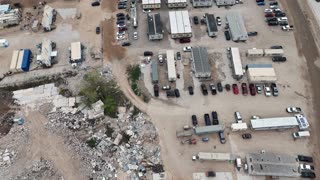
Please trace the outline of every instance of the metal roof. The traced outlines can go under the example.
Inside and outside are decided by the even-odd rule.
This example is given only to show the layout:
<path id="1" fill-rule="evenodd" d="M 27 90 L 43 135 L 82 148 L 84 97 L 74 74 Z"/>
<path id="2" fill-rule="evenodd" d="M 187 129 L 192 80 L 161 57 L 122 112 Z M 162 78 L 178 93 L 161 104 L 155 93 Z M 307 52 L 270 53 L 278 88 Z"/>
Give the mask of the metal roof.
<path id="1" fill-rule="evenodd" d="M 144 5 L 149 4 L 161 4 L 161 0 L 142 0 L 142 4 Z"/>
<path id="2" fill-rule="evenodd" d="M 196 73 L 200 73 L 200 77 L 202 73 L 203 75 L 204 76 L 211 76 L 211 72 L 209 63 L 207 49 L 204 47 L 192 47 L 192 57 L 194 65 L 194 66 Z"/>
<path id="3" fill-rule="evenodd" d="M 251 83 L 258 82 L 274 82 L 278 79 L 277 78 L 274 68 L 273 69 L 272 64 L 248 64 L 247 67 L 248 67 L 247 71 L 248 79 Z"/>
<path id="4" fill-rule="evenodd" d="M 229 25 L 229 29 L 233 40 L 235 41 L 240 40 L 247 40 L 248 38 L 248 34 L 245 26 L 244 23 L 242 16 L 237 12 L 231 12 L 226 15 L 227 21 Z"/>
<path id="5" fill-rule="evenodd" d="M 52 45 L 52 41 L 48 39 L 44 39 L 42 42 L 41 53 L 41 62 L 45 64 L 48 67 L 52 66 L 51 65 L 51 61 Z"/>
<path id="6" fill-rule="evenodd" d="M 213 125 L 209 126 L 202 126 L 196 127 L 194 128 L 195 134 L 200 134 L 215 133 L 219 132 L 224 130 L 224 125 Z"/>
<path id="7" fill-rule="evenodd" d="M 241 60 L 240 55 L 239 48 L 236 48 L 232 47 L 231 49 L 232 63 L 234 70 L 234 74 L 237 76 L 242 76 L 243 74 L 243 69 Z"/>
<path id="8" fill-rule="evenodd" d="M 11 62 L 10 66 L 10 70 L 15 70 L 17 65 L 19 53 L 19 50 L 14 50 L 13 53 Z"/>
<path id="9" fill-rule="evenodd" d="M 277 117 L 279 118 L 275 118 L 251 119 L 251 127 L 255 130 L 276 129 L 291 128 L 295 126 L 299 126 L 299 124 L 296 117 Z"/>
<path id="10" fill-rule="evenodd" d="M 157 60 L 153 60 L 151 65 L 152 69 L 152 81 L 158 81 L 158 67 Z"/>
<path id="11" fill-rule="evenodd" d="M 52 23 L 53 15 L 53 10 L 55 9 L 47 5 L 45 5 L 43 15 L 42 22 L 42 26 L 44 27 L 48 27 L 49 29 Z"/>
<path id="12" fill-rule="evenodd" d="M 156 14 L 148 14 L 148 33 L 149 35 L 162 34 L 163 32 L 162 23 L 160 18 L 160 14 L 158 13 Z"/>
<path id="13" fill-rule="evenodd" d="M 187 0 L 168 0 L 168 4 L 173 3 L 187 3 Z"/>
<path id="14" fill-rule="evenodd" d="M 199 160 L 210 160 L 225 161 L 234 160 L 236 159 L 236 155 L 229 153 L 213 153 L 203 152 L 199 152 L 198 154 Z"/>
<path id="15" fill-rule="evenodd" d="M 208 27 L 211 32 L 217 32 L 218 30 L 216 22 L 216 20 L 213 14 L 210 14 L 206 13 L 205 16 L 206 16 L 207 24 Z"/>
<path id="16" fill-rule="evenodd" d="M 170 25 L 171 30 L 171 34 L 177 34 L 192 33 L 192 31 L 189 16 L 188 11 L 169 11 Z"/>
<path id="17" fill-rule="evenodd" d="M 79 42 L 73 42 L 75 43 L 71 43 L 71 60 L 80 60 L 81 58 L 81 43 Z"/>
<path id="18" fill-rule="evenodd" d="M 166 53 L 167 57 L 167 61 L 168 75 L 168 79 L 171 80 L 175 80 L 177 78 L 175 65 L 174 52 L 173 50 L 167 50 Z"/>
<path id="19" fill-rule="evenodd" d="M 284 54 L 284 53 L 283 49 L 264 49 L 264 53 L 267 54 Z"/>

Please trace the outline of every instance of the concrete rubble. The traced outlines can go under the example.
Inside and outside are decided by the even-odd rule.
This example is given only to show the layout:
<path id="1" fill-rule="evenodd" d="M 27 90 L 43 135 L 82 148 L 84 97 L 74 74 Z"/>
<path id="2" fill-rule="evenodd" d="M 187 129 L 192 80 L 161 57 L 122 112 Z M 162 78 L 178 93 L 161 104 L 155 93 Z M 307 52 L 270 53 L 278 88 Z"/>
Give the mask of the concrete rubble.
<path id="1" fill-rule="evenodd" d="M 11 165 L 12 161 L 12 160 L 15 156 L 15 154 L 16 156 L 15 151 L 10 151 L 7 149 L 3 150 L 0 150 L 0 157 L 1 155 L 0 162 L 0 167 L 7 166 Z"/>

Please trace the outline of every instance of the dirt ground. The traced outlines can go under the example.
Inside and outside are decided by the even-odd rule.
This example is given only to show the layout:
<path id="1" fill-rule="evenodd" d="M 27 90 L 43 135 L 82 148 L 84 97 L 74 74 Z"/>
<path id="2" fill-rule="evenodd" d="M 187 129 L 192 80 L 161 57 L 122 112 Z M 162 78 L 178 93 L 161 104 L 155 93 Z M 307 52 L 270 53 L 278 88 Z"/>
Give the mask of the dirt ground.
<path id="1" fill-rule="evenodd" d="M 0 105 L 0 139 L 3 135 L 4 137 L 10 130 L 13 124 L 13 120 L 12 118 L 14 115 L 13 111 L 11 111 L 11 106 L 13 105 L 12 96 L 12 92 L 0 91 L 0 100 L 1 98 Z"/>

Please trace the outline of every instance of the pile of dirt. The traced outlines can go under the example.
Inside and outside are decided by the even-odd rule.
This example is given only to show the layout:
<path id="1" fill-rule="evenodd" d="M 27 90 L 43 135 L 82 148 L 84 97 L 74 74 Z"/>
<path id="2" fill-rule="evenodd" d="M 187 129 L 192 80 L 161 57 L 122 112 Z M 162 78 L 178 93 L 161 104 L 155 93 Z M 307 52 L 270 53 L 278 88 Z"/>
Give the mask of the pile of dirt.
<path id="1" fill-rule="evenodd" d="M 5 136 L 10 130 L 13 124 L 13 119 L 14 113 L 10 111 L 11 109 L 10 105 L 14 104 L 13 103 L 12 97 L 12 93 L 7 91 L 0 91 L 0 100 L 1 98 L 0 105 L 0 137 Z"/>

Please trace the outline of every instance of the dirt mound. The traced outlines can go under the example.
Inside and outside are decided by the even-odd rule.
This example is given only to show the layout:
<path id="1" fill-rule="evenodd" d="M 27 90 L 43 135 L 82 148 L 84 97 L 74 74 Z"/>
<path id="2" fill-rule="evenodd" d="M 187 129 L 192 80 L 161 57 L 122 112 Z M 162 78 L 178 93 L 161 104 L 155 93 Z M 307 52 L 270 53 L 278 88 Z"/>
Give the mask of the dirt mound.
<path id="1" fill-rule="evenodd" d="M 12 118 L 14 115 L 15 114 L 9 111 L 11 110 L 10 106 L 12 103 L 12 93 L 7 91 L 0 91 L 0 100 L 1 98 L 0 105 L 0 137 L 1 137 L 7 134 L 10 130 L 13 124 L 13 120 Z"/>

